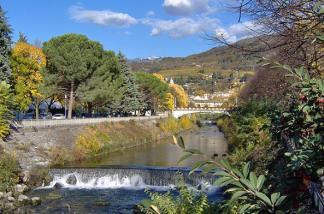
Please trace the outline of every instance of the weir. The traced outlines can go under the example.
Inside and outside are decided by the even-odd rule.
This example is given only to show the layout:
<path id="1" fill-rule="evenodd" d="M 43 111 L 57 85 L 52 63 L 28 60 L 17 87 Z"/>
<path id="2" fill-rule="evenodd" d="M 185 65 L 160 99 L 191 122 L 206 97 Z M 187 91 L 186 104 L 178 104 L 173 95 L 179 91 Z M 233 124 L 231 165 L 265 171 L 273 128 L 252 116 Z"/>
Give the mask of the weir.
<path id="1" fill-rule="evenodd" d="M 55 185 L 59 185 L 64 188 L 120 188 L 125 187 L 138 188 L 161 187 L 174 187 L 177 183 L 180 175 L 183 177 L 185 183 L 190 186 L 195 187 L 199 189 L 211 187 L 211 185 L 214 181 L 217 178 L 211 174 L 203 174 L 199 171 L 189 175 L 189 168 L 175 168 L 139 167 L 105 167 L 103 168 L 61 168 L 51 169 L 49 173 L 53 180 L 48 187 L 55 187 Z"/>

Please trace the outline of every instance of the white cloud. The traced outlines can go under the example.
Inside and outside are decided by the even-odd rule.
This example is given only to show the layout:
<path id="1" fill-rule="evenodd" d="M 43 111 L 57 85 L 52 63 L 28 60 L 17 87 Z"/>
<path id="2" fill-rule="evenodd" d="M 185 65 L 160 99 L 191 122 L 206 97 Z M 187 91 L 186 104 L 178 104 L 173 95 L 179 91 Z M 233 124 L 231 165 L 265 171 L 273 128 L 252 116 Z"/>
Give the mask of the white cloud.
<path id="1" fill-rule="evenodd" d="M 196 34 L 200 34 L 205 32 L 209 32 L 217 27 L 218 20 L 205 17 L 203 18 L 196 19 L 188 18 L 182 18 L 175 20 L 168 20 L 150 19 L 146 19 L 142 20 L 142 24 L 148 25 L 152 27 L 151 34 L 152 36 L 156 36 L 164 33 L 174 38 L 180 38 Z"/>
<path id="2" fill-rule="evenodd" d="M 198 13 L 205 13 L 211 10 L 211 9 L 209 5 L 209 0 L 164 0 L 163 6 L 166 12 L 172 15 L 179 16 L 186 16 Z"/>
<path id="3" fill-rule="evenodd" d="M 216 28 L 215 33 L 215 34 L 218 38 L 222 38 L 228 41 L 229 42 L 235 42 L 241 39 L 249 38 L 255 36 L 257 36 L 259 31 L 263 29 L 263 27 L 262 26 L 257 24 L 250 21 L 245 21 L 247 22 L 237 23 L 230 26 L 226 29 L 222 28 Z"/>
<path id="4" fill-rule="evenodd" d="M 147 16 L 155 16 L 155 12 L 153 11 L 149 11 L 148 13 L 147 11 Z"/>
<path id="5" fill-rule="evenodd" d="M 112 26 L 123 27 L 127 27 L 131 25 L 135 24 L 138 22 L 136 19 L 129 15 L 124 13 L 115 12 L 108 10 L 88 10 L 81 8 L 83 7 L 76 6 L 72 6 L 69 11 L 72 19 L 77 21 L 94 23 L 100 25 Z"/>

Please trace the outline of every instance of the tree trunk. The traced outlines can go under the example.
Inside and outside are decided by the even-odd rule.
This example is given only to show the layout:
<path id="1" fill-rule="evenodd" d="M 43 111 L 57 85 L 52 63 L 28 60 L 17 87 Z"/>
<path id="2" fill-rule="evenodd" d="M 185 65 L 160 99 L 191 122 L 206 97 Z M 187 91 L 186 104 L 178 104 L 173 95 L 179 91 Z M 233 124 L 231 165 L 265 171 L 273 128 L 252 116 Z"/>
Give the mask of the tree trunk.
<path id="1" fill-rule="evenodd" d="M 72 119 L 72 115 L 74 100 L 74 83 L 72 80 L 71 84 L 70 95 L 69 99 L 68 114 L 68 119 Z"/>
<path id="2" fill-rule="evenodd" d="M 35 99 L 35 114 L 36 112 L 35 119 L 38 120 L 39 118 L 39 103 L 38 99 Z"/>
<path id="3" fill-rule="evenodd" d="M 88 102 L 87 105 L 88 110 L 88 114 L 92 114 L 93 108 L 93 106 L 91 102 Z"/>

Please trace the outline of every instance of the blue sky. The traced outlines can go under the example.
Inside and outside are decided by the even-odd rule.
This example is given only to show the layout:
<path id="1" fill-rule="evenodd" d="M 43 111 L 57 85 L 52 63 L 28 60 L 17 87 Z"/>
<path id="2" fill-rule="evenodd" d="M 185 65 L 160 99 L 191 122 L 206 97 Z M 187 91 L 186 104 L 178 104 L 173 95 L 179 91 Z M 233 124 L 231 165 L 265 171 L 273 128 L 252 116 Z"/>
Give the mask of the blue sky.
<path id="1" fill-rule="evenodd" d="M 235 4 L 236 0 L 82 0 L 30 0 L 26 1 L 16 0 L 2 0 L 1 5 L 7 13 L 8 20 L 14 31 L 13 39 L 17 39 L 19 32 L 23 32 L 32 44 L 36 40 L 47 41 L 53 37 L 67 33 L 75 33 L 86 34 L 90 39 L 101 42 L 107 50 L 121 51 L 129 58 L 140 58 L 152 56 L 185 56 L 207 50 L 216 45 L 202 37 L 206 33 L 212 35 L 221 35 L 230 41 L 235 41 L 250 35 L 248 30 L 252 25 L 247 19 L 238 24 L 238 14 L 232 13 L 225 4 L 230 2 Z"/>

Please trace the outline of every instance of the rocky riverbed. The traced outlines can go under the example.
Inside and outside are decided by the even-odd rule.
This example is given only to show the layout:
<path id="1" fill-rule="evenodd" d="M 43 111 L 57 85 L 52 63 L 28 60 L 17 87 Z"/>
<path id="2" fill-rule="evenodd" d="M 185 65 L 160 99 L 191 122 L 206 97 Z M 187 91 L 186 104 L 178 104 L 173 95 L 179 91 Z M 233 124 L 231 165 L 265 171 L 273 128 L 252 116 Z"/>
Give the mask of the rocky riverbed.
<path id="1" fill-rule="evenodd" d="M 25 184 L 17 184 L 13 189 L 12 191 L 4 192 L 0 192 L 0 213 L 24 213 L 25 210 L 24 207 L 29 206 L 37 206 L 41 204 L 41 199 L 38 197 L 29 197 L 25 194 L 31 189 Z"/>

